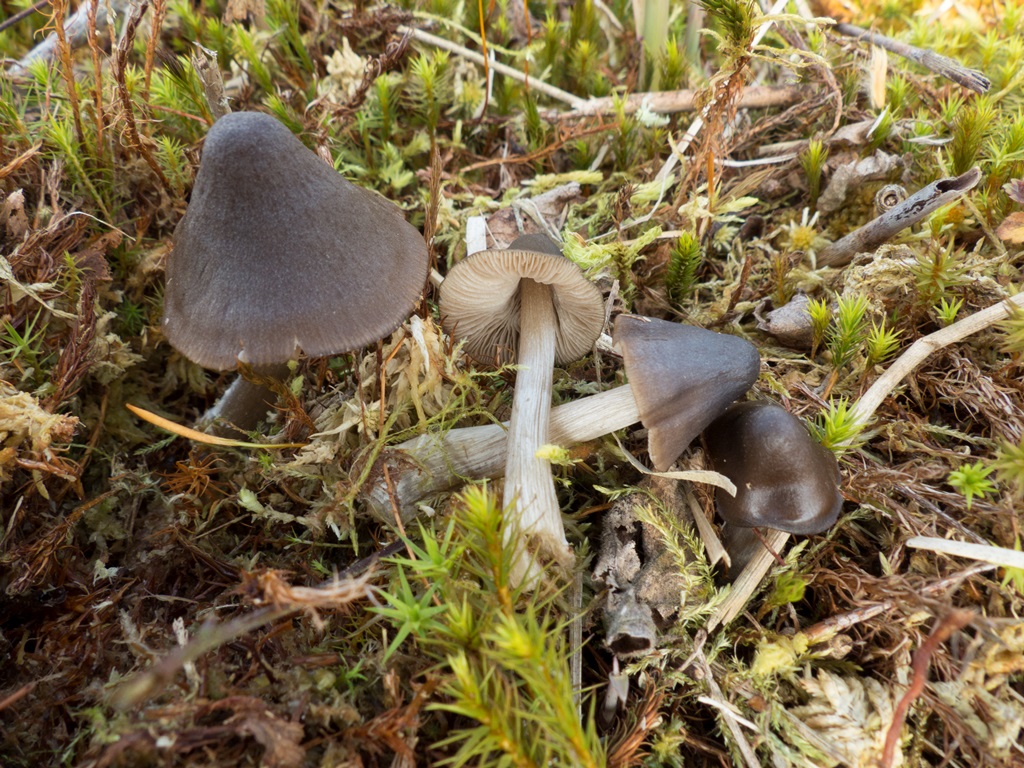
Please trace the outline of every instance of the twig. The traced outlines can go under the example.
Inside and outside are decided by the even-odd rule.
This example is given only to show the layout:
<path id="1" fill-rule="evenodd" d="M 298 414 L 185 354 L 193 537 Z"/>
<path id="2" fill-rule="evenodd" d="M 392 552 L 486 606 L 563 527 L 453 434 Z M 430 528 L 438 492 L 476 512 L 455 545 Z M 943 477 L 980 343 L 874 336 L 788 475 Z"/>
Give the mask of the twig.
<path id="1" fill-rule="evenodd" d="M 953 610 L 934 628 L 931 634 L 914 655 L 912 662 L 913 677 L 910 686 L 897 705 L 887 734 L 881 759 L 881 768 L 891 768 L 900 734 L 911 704 L 923 691 L 926 683 L 930 659 L 937 649 L 943 643 L 955 632 L 967 625 L 974 617 L 974 612 L 963 610 Z"/>
<path id="2" fill-rule="evenodd" d="M 696 101 L 697 91 L 691 89 L 629 94 L 622 105 L 625 114 L 633 114 L 643 107 L 651 112 L 663 114 L 692 111 L 697 108 Z M 741 91 L 736 103 L 737 108 L 758 109 L 779 106 L 789 106 L 809 97 L 810 89 L 805 86 L 784 86 L 780 87 L 750 86 Z M 583 105 L 566 112 L 547 112 L 544 117 L 556 119 L 572 119 L 600 115 L 614 115 L 617 111 L 616 104 L 623 100 L 609 97 L 589 98 Z"/>
<path id="3" fill-rule="evenodd" d="M 88 36 L 88 21 L 94 0 L 85 0 L 78 7 L 64 22 L 64 28 L 69 46 L 74 49 L 86 43 Z M 58 52 L 58 41 L 56 33 L 52 33 L 16 62 L 10 65 L 9 71 L 16 75 L 24 75 L 29 65 L 38 60 L 51 61 Z M 106 0 L 105 6 L 115 15 L 124 10 L 128 0 Z M 107 27 L 108 14 L 102 14 L 97 17 L 97 22 L 104 31 Z"/>
<path id="4" fill-rule="evenodd" d="M 761 765 L 754 751 L 740 727 L 738 722 L 739 718 L 727 707 L 722 706 L 715 707 L 720 713 L 735 742 L 748 768 L 761 768 Z M 723 692 L 714 677 L 713 672 L 702 650 L 695 657 L 695 662 L 704 674 L 709 688 L 713 695 L 721 702 L 727 701 Z"/>
<path id="5" fill-rule="evenodd" d="M 885 212 L 867 224 L 826 247 L 817 255 L 817 266 L 841 266 L 849 263 L 856 254 L 869 251 L 886 242 L 904 229 L 920 221 L 939 208 L 954 201 L 976 186 L 981 178 L 981 171 L 976 167 L 959 176 L 939 180 L 923 188 L 895 207 Z"/>
<path id="6" fill-rule="evenodd" d="M 16 703 L 27 695 L 35 688 L 37 683 L 34 681 L 24 685 L 19 689 L 0 701 L 0 712 L 8 708 Z"/>
<path id="7" fill-rule="evenodd" d="M 945 328 L 917 340 L 883 373 L 859 399 L 850 412 L 851 421 L 863 431 L 881 403 L 904 378 L 933 353 L 984 329 L 1009 316 L 1015 307 L 1024 307 L 1024 292 L 975 313 Z M 839 446 L 848 447 L 856 440 L 855 436 Z"/>
<path id="8" fill-rule="evenodd" d="M 828 640 L 835 635 L 896 607 L 902 602 L 894 599 L 850 611 L 831 617 L 811 626 L 802 632 L 811 645 Z M 987 564 L 979 564 L 941 580 L 921 587 L 919 591 L 921 595 L 929 595 L 942 592 L 958 586 L 970 577 L 995 570 L 996 566 Z"/>
<path id="9" fill-rule="evenodd" d="M 10 17 L 0 22 L 0 32 L 5 30 L 44 8 L 50 4 L 50 0 L 38 0 L 30 6 L 16 13 Z"/>
<path id="10" fill-rule="evenodd" d="M 957 61 L 928 50 L 919 48 L 887 37 L 876 32 L 869 31 L 847 23 L 837 23 L 832 29 L 845 36 L 861 39 L 920 65 L 979 94 L 985 94 L 989 89 L 992 83 L 983 73 L 965 67 Z"/>
<path id="11" fill-rule="evenodd" d="M 401 26 L 396 30 L 403 34 L 410 34 L 415 40 L 450 52 L 482 66 L 488 66 L 496 72 L 524 84 L 527 84 L 527 77 L 521 72 L 513 68 L 495 61 L 488 62 L 480 54 L 442 38 L 416 28 Z M 539 80 L 535 77 L 530 77 L 528 83 L 530 88 L 538 91 L 552 98 L 570 105 L 574 108 L 582 107 L 586 100 Z"/>

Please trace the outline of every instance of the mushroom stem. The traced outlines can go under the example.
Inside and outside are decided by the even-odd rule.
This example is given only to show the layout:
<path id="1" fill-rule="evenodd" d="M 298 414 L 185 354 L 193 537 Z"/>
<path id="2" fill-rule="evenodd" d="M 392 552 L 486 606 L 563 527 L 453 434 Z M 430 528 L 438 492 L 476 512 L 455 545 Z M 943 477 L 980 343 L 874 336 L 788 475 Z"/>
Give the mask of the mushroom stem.
<path id="1" fill-rule="evenodd" d="M 549 461 L 536 456 L 548 439 L 557 323 L 553 305 L 551 287 L 525 277 L 520 284 L 520 327 L 517 377 L 509 426 L 503 506 L 512 519 L 506 529 L 515 531 L 527 545 L 518 547 L 512 577 L 518 581 L 538 571 L 526 560 L 551 559 L 570 568 L 574 560 L 566 540 Z"/>
<path id="2" fill-rule="evenodd" d="M 253 430 L 277 401 L 277 394 L 267 386 L 248 380 L 239 374 L 220 398 L 202 417 L 200 423 L 206 432 L 221 436 L 234 436 Z M 260 379 L 285 379 L 289 371 L 287 363 L 255 367 L 253 371 Z"/>
<path id="3" fill-rule="evenodd" d="M 508 441 L 507 423 L 454 429 L 442 434 L 426 434 L 401 443 L 388 450 L 385 458 L 391 470 L 395 502 L 405 522 L 415 515 L 417 502 L 429 496 L 445 492 L 466 481 L 500 477 L 505 469 Z M 589 441 L 639 422 L 640 416 L 631 386 L 625 385 L 580 399 L 551 409 L 548 436 L 549 443 L 566 447 Z M 394 522 L 392 497 L 383 478 L 363 493 L 370 512 L 381 520 Z"/>

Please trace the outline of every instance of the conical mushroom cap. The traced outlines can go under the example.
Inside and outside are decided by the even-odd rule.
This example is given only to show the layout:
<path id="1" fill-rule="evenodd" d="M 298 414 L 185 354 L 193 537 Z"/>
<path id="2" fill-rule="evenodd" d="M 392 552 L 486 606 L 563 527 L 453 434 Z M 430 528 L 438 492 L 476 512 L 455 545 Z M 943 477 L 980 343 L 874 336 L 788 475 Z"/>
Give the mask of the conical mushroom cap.
<path id="1" fill-rule="evenodd" d="M 210 369 L 234 368 L 240 352 L 253 366 L 289 361 L 298 348 L 315 357 L 353 350 L 380 339 L 398 327 L 411 312 L 425 285 L 428 263 L 426 242 L 396 206 L 374 193 L 351 184 L 311 152 L 285 126 L 267 114 L 239 112 L 221 117 L 208 133 L 188 210 L 178 226 L 167 266 L 163 331 L 172 345 L 190 359 Z"/>
<path id="2" fill-rule="evenodd" d="M 843 499 L 839 490 L 840 472 L 835 456 L 811 437 L 799 419 L 777 405 L 751 401 L 734 405 L 712 423 L 705 434 L 705 443 L 715 470 L 729 477 L 738 488 L 735 498 L 721 491 L 716 493 L 719 513 L 726 522 L 743 527 L 768 527 L 796 534 L 818 534 L 834 524 L 841 510 Z"/>
<path id="3" fill-rule="evenodd" d="M 743 339 L 673 322 L 634 315 L 620 315 L 615 322 L 614 339 L 624 358 L 626 371 L 643 425 L 649 430 L 648 447 L 654 469 L 664 472 L 708 424 L 754 384 L 759 372 L 760 360 L 756 347 Z"/>

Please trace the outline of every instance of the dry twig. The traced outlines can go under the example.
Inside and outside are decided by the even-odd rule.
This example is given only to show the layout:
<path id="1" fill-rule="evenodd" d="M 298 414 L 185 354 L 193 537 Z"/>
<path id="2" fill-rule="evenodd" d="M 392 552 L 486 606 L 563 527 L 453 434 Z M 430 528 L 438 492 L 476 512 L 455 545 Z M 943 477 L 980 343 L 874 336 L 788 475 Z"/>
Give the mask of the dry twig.
<path id="1" fill-rule="evenodd" d="M 916 63 L 979 94 L 985 94 L 989 89 L 992 83 L 983 73 L 965 67 L 953 59 L 887 37 L 876 32 L 869 31 L 848 23 L 837 23 L 832 29 L 845 36 L 858 38 Z"/>

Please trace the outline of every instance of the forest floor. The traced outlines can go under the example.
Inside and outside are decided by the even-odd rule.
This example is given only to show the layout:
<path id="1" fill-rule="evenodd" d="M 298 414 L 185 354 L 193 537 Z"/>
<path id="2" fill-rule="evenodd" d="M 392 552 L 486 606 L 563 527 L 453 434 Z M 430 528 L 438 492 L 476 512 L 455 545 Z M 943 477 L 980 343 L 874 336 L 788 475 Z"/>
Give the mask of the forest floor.
<path id="1" fill-rule="evenodd" d="M 140 4 L 0 1 L 0 489 L 0 766 L 698 766 L 1024 765 L 1024 383 L 1024 4 L 879 0 L 760 7 L 756 2 L 426 1 L 391 6 L 322 0 L 146 0 Z M 474 363 L 441 325 L 437 286 L 466 254 L 542 230 L 602 289 L 608 322 L 593 352 L 554 371 L 554 401 L 562 405 L 623 384 L 625 371 L 608 334 L 622 312 L 686 323 L 747 340 L 760 352 L 760 373 L 747 399 L 775 402 L 797 417 L 840 463 L 843 511 L 827 532 L 791 537 L 765 527 L 751 544 L 717 519 L 713 485 L 648 475 L 647 433 L 640 426 L 548 451 L 576 565 L 517 587 L 497 479 L 398 502 L 397 486 L 417 464 L 393 449 L 405 440 L 508 419 L 517 370 Z M 218 445 L 188 431 L 235 377 L 188 361 L 161 334 L 165 269 L 176 225 L 186 211 L 205 136 L 223 110 L 268 112 L 345 177 L 390 199 L 428 240 L 432 277 L 410 319 L 378 344 L 330 357 L 300 357 L 276 391 L 278 406 L 242 443 Z M 678 460 L 676 471 L 708 469 L 700 438 Z M 627 596 L 635 626 L 609 609 Z M 170 433 L 126 406 L 173 421 Z"/>

